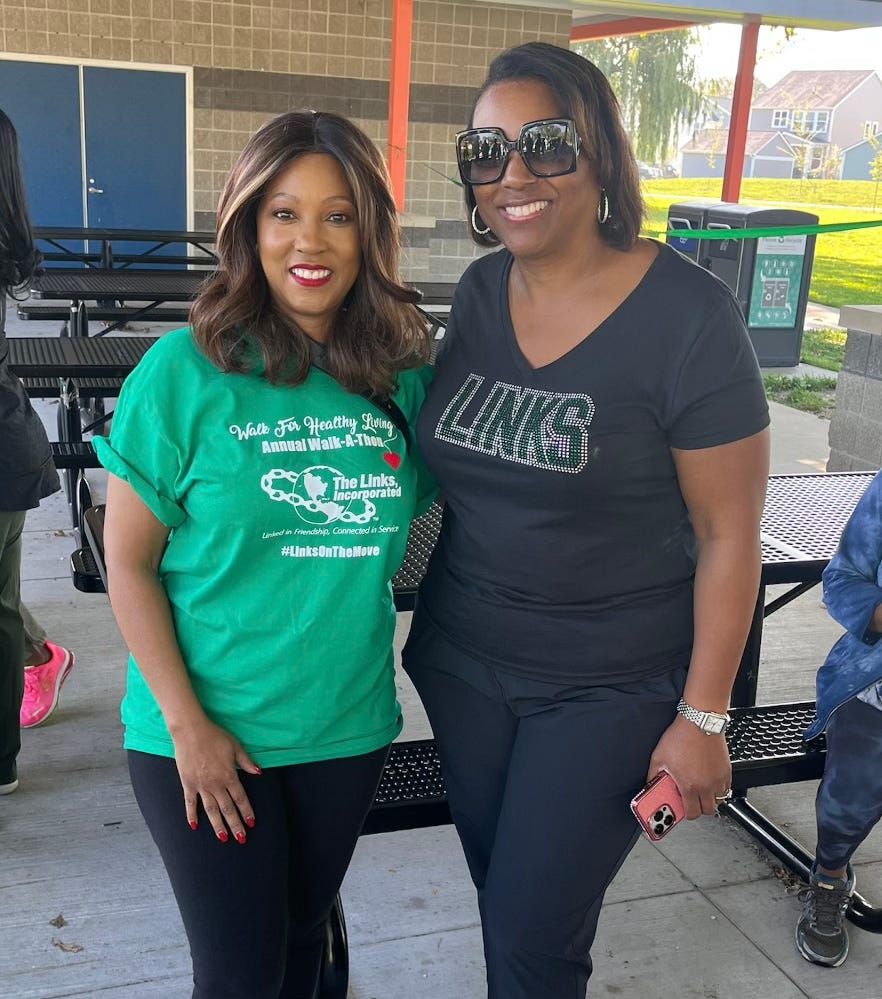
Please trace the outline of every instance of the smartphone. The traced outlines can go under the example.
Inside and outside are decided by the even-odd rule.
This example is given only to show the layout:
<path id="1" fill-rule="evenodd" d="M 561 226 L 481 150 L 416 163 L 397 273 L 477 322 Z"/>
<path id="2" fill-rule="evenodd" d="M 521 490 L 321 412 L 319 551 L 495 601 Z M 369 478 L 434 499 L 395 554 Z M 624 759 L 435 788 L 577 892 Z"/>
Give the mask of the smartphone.
<path id="1" fill-rule="evenodd" d="M 631 800 L 630 807 L 638 822 L 650 839 L 657 841 L 666 836 L 685 815 L 685 808 L 678 788 L 672 776 L 666 771 L 661 771 Z"/>

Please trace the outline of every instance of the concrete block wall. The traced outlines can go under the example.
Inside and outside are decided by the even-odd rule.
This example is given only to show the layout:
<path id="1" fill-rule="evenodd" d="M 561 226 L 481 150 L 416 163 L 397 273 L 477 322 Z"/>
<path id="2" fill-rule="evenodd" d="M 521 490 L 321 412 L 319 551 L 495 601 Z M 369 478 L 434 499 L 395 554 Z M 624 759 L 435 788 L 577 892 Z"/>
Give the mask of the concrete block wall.
<path id="1" fill-rule="evenodd" d="M 193 226 L 210 230 L 223 179 L 250 134 L 268 117 L 283 110 L 307 107 L 337 111 L 353 119 L 385 152 L 392 23 L 392 0 L 0 0 L 0 53 L 68 61 L 190 67 L 193 71 Z M 412 55 L 406 203 L 403 221 L 408 248 L 405 257 L 412 279 L 454 280 L 478 251 L 469 239 L 452 150 L 452 136 L 465 125 L 475 93 L 493 56 L 508 46 L 535 39 L 567 46 L 572 22 L 571 9 L 438 0 L 415 0 Z"/>
<path id="2" fill-rule="evenodd" d="M 836 403 L 829 431 L 830 455 L 827 466 L 828 471 L 878 470 L 882 464 L 882 306 L 848 306 L 841 310 L 840 322 L 847 330 L 845 359 L 837 380 Z"/>

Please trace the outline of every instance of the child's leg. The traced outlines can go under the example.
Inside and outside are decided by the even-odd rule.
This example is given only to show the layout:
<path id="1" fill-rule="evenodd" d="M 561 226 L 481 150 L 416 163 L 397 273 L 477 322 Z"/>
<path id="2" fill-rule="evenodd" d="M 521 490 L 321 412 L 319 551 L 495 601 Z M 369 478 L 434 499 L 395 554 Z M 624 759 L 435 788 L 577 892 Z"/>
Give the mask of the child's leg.
<path id="1" fill-rule="evenodd" d="M 822 872 L 833 876 L 844 877 L 846 867 L 853 854 L 882 816 L 882 711 L 856 698 L 852 698 L 833 713 L 827 727 L 827 756 L 824 776 L 815 799 L 818 831 L 817 866 Z"/>

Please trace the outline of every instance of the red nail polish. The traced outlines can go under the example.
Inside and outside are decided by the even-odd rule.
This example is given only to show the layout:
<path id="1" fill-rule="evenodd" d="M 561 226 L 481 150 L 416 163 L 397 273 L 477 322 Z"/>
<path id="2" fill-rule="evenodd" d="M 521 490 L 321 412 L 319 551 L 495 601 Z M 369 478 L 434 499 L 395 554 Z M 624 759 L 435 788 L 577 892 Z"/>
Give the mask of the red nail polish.
<path id="1" fill-rule="evenodd" d="M 189 823 L 190 827 L 193 831 L 197 829 L 197 821 L 192 819 Z"/>
<path id="2" fill-rule="evenodd" d="M 255 765 L 255 773 L 258 775 L 262 775 L 263 771 L 260 767 Z"/>
<path id="3" fill-rule="evenodd" d="M 216 833 L 217 837 L 221 842 L 226 843 L 228 840 L 228 834 L 226 830 L 222 830 Z"/>
<path id="4" fill-rule="evenodd" d="M 236 841 L 240 844 L 244 844 L 246 841 L 246 837 L 245 833 L 240 831 L 235 834 Z"/>
<path id="5" fill-rule="evenodd" d="M 245 818 L 244 820 L 246 824 L 249 828 L 253 828 L 255 825 L 255 817 L 252 815 Z"/>

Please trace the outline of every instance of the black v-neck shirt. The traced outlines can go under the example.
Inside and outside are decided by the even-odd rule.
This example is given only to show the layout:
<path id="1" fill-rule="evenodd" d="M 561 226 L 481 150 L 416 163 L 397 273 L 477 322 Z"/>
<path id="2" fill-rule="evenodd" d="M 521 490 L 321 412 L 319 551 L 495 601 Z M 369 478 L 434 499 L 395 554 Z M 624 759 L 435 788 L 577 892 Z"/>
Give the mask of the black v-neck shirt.
<path id="1" fill-rule="evenodd" d="M 444 633 L 471 654 L 516 674 L 557 681 L 626 682 L 688 664 L 691 648 L 695 542 L 670 450 L 707 448 L 745 438 L 768 426 L 768 409 L 757 362 L 737 302 L 723 282 L 662 243 L 642 281 L 607 319 L 559 359 L 535 369 L 520 352 L 509 312 L 507 286 L 513 257 L 504 250 L 475 261 L 461 278 L 418 427 L 418 444 L 446 499 L 441 535 L 419 595 L 424 608 Z"/>

